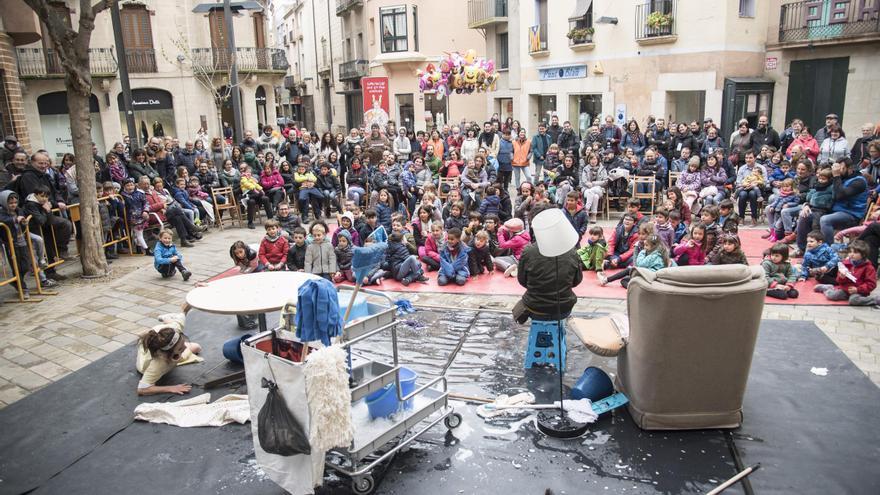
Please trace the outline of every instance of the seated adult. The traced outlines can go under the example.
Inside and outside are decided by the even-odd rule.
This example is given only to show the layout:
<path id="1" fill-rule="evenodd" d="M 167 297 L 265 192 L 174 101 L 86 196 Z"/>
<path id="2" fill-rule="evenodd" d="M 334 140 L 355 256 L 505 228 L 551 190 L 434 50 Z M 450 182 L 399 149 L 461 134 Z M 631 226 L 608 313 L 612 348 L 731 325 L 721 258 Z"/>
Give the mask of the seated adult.
<path id="1" fill-rule="evenodd" d="M 866 178 L 860 174 L 857 168 L 848 157 L 833 164 L 831 169 L 833 178 L 832 185 L 834 196 L 834 201 L 830 213 L 821 216 L 819 223 L 820 229 L 826 239 L 833 239 L 835 232 L 858 224 L 864 217 L 867 211 L 868 193 L 868 183 Z M 809 205 L 804 205 L 797 226 L 797 242 L 800 253 L 805 251 L 807 235 L 812 228 L 812 217 Z"/>
<path id="2" fill-rule="evenodd" d="M 569 251 L 556 258 L 543 256 L 535 242 L 524 248 L 520 257 L 517 272 L 517 280 L 526 290 L 515 310 L 518 322 L 524 322 L 526 317 L 538 320 L 558 320 L 568 317 L 577 301 L 573 288 L 580 284 L 583 278 L 580 260 L 573 245 Z M 545 209 L 553 207 L 535 207 L 535 216 Z"/>

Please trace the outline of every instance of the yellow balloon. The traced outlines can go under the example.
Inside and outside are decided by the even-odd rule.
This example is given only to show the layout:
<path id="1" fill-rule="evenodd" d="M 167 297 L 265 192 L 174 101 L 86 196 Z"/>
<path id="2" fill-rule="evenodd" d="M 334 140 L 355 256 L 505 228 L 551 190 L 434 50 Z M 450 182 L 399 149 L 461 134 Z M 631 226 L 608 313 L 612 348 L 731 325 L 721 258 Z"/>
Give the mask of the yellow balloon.
<path id="1" fill-rule="evenodd" d="M 465 60 L 469 65 L 473 63 L 476 57 L 476 51 L 473 49 L 469 49 L 466 53 L 465 58 L 464 56 Z"/>

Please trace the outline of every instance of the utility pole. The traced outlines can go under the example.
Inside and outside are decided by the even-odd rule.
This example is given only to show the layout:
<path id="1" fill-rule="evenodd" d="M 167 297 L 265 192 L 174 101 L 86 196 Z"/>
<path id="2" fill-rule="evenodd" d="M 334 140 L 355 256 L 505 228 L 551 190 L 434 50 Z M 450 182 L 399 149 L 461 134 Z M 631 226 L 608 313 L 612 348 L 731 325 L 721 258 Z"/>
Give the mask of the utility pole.
<path id="1" fill-rule="evenodd" d="M 128 133 L 131 143 L 139 143 L 143 145 L 139 140 L 133 114 L 133 100 L 130 85 L 124 41 L 122 33 L 119 6 L 118 2 L 113 2 L 111 9 L 111 18 L 117 54 L 118 68 L 123 97 L 123 112 L 125 116 Z M 132 149 L 138 148 L 141 146 L 132 146 Z"/>
<path id="2" fill-rule="evenodd" d="M 232 95 L 234 142 L 239 142 L 243 137 L 243 127 L 241 109 L 241 101 L 238 77 L 237 53 L 235 45 L 233 28 L 232 11 L 230 0 L 224 0 L 224 19 L 227 36 L 227 48 L 231 57 L 230 84 Z"/>

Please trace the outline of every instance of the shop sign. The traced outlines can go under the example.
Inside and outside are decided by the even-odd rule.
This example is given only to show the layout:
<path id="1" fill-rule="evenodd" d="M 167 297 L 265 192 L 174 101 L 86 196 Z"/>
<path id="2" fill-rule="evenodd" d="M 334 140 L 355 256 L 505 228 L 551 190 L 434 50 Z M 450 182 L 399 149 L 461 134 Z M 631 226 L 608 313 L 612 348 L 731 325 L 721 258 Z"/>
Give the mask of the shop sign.
<path id="1" fill-rule="evenodd" d="M 543 81 L 564 79 L 581 78 L 587 77 L 587 65 L 577 65 L 575 66 L 569 66 L 549 68 L 539 69 L 539 80 Z"/>

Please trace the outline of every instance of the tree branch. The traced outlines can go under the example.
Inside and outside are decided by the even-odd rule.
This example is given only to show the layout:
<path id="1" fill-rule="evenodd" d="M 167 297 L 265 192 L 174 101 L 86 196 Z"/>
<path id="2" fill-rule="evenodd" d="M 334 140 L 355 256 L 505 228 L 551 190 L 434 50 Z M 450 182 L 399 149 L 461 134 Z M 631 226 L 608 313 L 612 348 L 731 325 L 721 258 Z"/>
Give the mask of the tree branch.
<path id="1" fill-rule="evenodd" d="M 100 2 L 92 6 L 90 10 L 93 18 L 97 16 L 97 14 L 109 8 L 119 0 L 101 0 Z M 87 4 L 91 0 L 81 0 L 81 2 Z"/>

